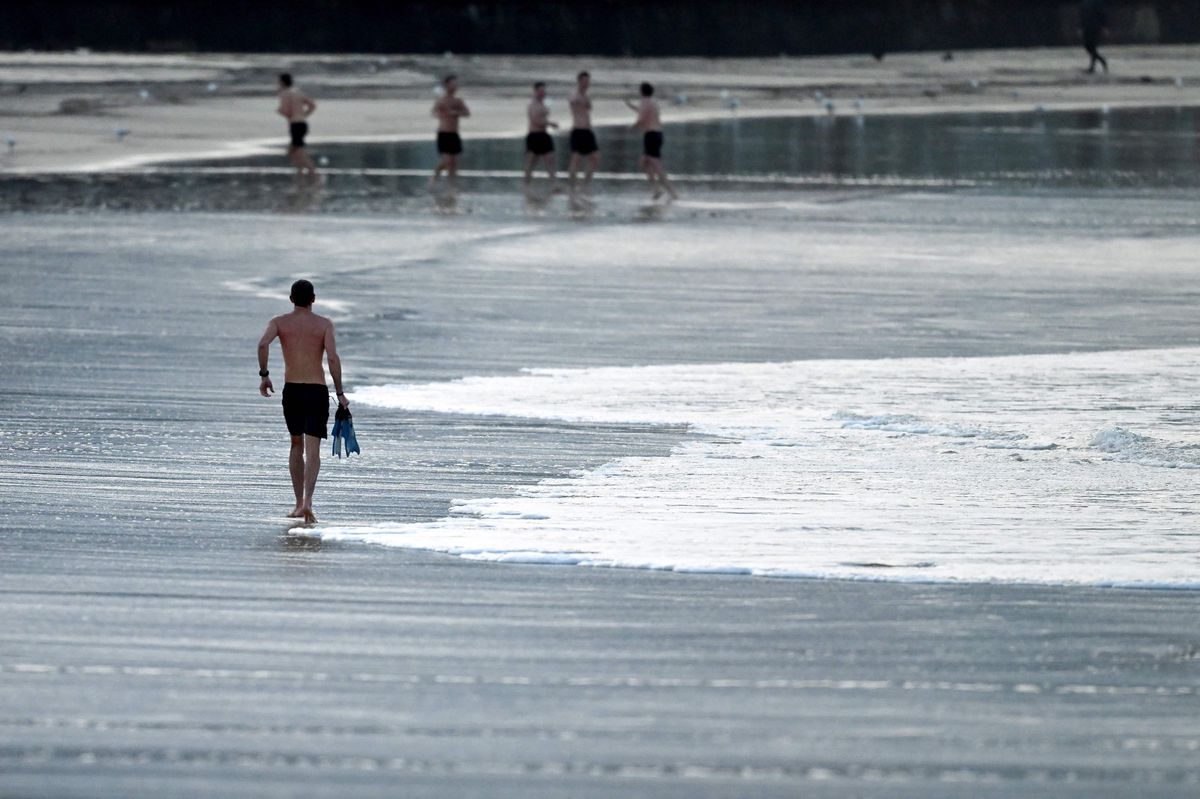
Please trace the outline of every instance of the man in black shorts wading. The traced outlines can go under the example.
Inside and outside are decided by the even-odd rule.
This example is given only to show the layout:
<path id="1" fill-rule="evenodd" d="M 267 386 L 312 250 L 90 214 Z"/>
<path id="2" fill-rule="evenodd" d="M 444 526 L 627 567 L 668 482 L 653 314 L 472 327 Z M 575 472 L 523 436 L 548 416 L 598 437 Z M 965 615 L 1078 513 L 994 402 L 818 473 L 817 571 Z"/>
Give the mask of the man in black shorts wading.
<path id="1" fill-rule="evenodd" d="M 590 75 L 586 70 L 577 75 L 577 87 L 569 102 L 573 125 L 570 135 L 570 146 L 571 154 L 568 166 L 569 180 L 573 192 L 576 187 L 576 177 L 581 161 L 586 162 L 584 185 L 585 190 L 590 189 L 592 177 L 598 165 L 599 151 L 596 137 L 592 129 L 591 115 L 592 103 L 587 94 L 590 86 Z"/>
<path id="2" fill-rule="evenodd" d="M 295 508 L 286 515 L 290 518 L 301 518 L 309 525 L 317 521 L 313 511 L 313 497 L 320 468 L 320 445 L 328 435 L 329 399 L 322 360 L 327 356 L 329 370 L 340 406 L 348 408 L 349 403 L 343 391 L 341 363 L 337 353 L 333 322 L 312 312 L 316 292 L 308 280 L 298 280 L 292 285 L 290 297 L 294 311 L 271 319 L 257 346 L 261 395 L 267 397 L 274 391 L 267 366 L 271 342 L 278 336 L 282 348 L 285 372 L 282 401 L 285 420 L 291 439 L 289 469 L 296 502 Z"/>
<path id="3" fill-rule="evenodd" d="M 637 118 L 632 127 L 643 131 L 643 154 L 641 158 L 641 166 L 651 185 L 654 199 L 660 198 L 665 190 L 673 200 L 678 198 L 677 194 L 670 182 L 661 161 L 661 153 L 664 141 L 658 103 L 653 98 L 654 88 L 649 82 L 640 84 L 640 101 L 626 100 L 626 105 L 637 113 Z"/>
<path id="4" fill-rule="evenodd" d="M 526 158 L 524 177 L 524 184 L 527 192 L 532 180 L 532 175 L 536 162 L 540 160 L 546 169 L 552 190 L 555 182 L 555 148 L 553 139 L 547 128 L 558 128 L 557 124 L 549 119 L 549 110 L 545 102 L 546 94 L 546 83 L 539 81 L 533 85 L 533 98 L 528 106 L 528 131 L 525 142 Z"/>
<path id="5" fill-rule="evenodd" d="M 470 111 L 464 102 L 457 96 L 458 84 L 456 75 L 449 75 L 443 81 L 444 93 L 434 104 L 430 114 L 438 119 L 437 139 L 438 163 L 431 178 L 429 186 L 433 189 L 442 171 L 446 171 L 451 190 L 456 189 L 456 184 L 459 155 L 464 151 L 459 133 L 459 119 L 470 116 Z"/>
<path id="6" fill-rule="evenodd" d="M 316 176 L 316 168 L 305 148 L 305 138 L 308 132 L 307 118 L 316 110 L 316 103 L 293 87 L 293 77 L 288 73 L 283 73 L 278 76 L 279 105 L 276 112 L 288 119 L 290 141 L 287 152 L 289 160 L 295 165 L 300 175 Z"/>

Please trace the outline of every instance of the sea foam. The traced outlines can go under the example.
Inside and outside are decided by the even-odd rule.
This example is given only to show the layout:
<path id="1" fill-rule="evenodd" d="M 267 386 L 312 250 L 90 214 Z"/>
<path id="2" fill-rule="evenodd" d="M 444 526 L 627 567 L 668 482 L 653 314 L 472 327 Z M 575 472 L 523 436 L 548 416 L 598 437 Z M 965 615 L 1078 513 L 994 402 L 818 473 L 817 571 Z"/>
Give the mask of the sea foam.
<path id="1" fill-rule="evenodd" d="M 1200 559 L 1190 525 L 1200 508 L 1189 474 L 1160 466 L 1200 465 L 1200 437 L 1187 410 L 1200 389 L 1200 349 L 1004 357 L 679 365 L 585 369 L 530 369 L 518 375 L 363 388 L 352 399 L 381 408 L 625 425 L 687 425 L 691 431 L 667 457 L 625 457 L 588 472 L 517 488 L 511 496 L 463 498 L 438 522 L 317 528 L 323 538 L 434 550 L 477 560 L 581 565 L 773 576 L 920 581 L 987 581 L 1200 588 Z"/>

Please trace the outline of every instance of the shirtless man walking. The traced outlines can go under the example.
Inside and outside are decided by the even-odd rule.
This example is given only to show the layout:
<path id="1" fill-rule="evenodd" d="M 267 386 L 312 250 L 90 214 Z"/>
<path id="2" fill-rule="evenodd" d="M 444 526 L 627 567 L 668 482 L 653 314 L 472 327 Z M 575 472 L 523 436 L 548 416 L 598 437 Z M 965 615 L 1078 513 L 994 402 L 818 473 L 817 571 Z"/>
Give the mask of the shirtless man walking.
<path id="1" fill-rule="evenodd" d="M 463 149 L 459 131 L 459 118 L 470 117 L 470 112 L 466 104 L 457 96 L 458 84 L 456 75 L 449 75 L 443 80 L 444 94 L 434 104 L 430 114 L 438 119 L 437 138 L 437 150 L 439 154 L 439 160 L 430 181 L 429 188 L 433 189 L 442 171 L 446 171 L 451 191 L 456 188 L 458 158 Z"/>
<path id="2" fill-rule="evenodd" d="M 267 367 L 270 345 L 275 338 L 279 337 L 284 359 L 285 377 L 282 399 L 285 420 L 291 439 L 289 469 L 296 502 L 295 508 L 287 516 L 291 518 L 303 518 L 308 525 L 317 521 L 313 511 L 313 497 L 320 468 L 320 447 L 327 434 L 329 400 L 322 360 L 325 355 L 340 406 L 348 408 L 349 403 L 343 391 L 340 359 L 337 353 L 333 322 L 311 311 L 316 294 L 312 283 L 304 279 L 293 282 L 290 296 L 294 311 L 271 319 L 257 347 L 261 395 L 267 397 L 274 391 Z"/>
<path id="3" fill-rule="evenodd" d="M 287 151 L 289 160 L 295 165 L 299 174 L 316 175 L 315 165 L 305 150 L 305 138 L 308 132 L 307 118 L 316 110 L 316 103 L 293 87 L 293 77 L 288 73 L 283 73 L 278 76 L 279 107 L 276 112 L 288 119 L 289 127 L 290 143 Z"/>
<path id="4" fill-rule="evenodd" d="M 573 192 L 576 186 L 576 175 L 581 162 L 586 160 L 586 168 L 584 182 L 585 189 L 590 188 L 591 181 L 598 164 L 599 150 L 596 138 L 592 128 L 591 117 L 592 103 L 587 94 L 590 84 L 590 75 L 586 70 L 577 75 L 577 87 L 569 102 L 573 125 L 570 137 L 570 146 L 571 154 L 568 167 L 570 185 Z"/>
<path id="5" fill-rule="evenodd" d="M 555 152 L 554 142 L 547 128 L 558 129 L 558 124 L 549 120 L 549 110 L 545 103 L 546 91 L 546 83 L 539 81 L 533 85 L 533 97 L 527 109 L 529 127 L 526 139 L 526 160 L 524 176 L 524 185 L 528 192 L 532 179 L 532 175 L 536 162 L 540 160 L 546 169 L 552 190 L 555 182 Z"/>
<path id="6" fill-rule="evenodd" d="M 653 199 L 659 199 L 665 189 L 672 199 L 677 199 L 678 195 L 670 183 L 661 161 L 661 152 L 664 140 L 658 103 L 653 99 L 654 87 L 649 83 L 643 82 L 640 86 L 641 101 L 626 100 L 626 105 L 638 114 L 633 127 L 643 131 L 643 152 L 641 163 L 653 190 Z"/>

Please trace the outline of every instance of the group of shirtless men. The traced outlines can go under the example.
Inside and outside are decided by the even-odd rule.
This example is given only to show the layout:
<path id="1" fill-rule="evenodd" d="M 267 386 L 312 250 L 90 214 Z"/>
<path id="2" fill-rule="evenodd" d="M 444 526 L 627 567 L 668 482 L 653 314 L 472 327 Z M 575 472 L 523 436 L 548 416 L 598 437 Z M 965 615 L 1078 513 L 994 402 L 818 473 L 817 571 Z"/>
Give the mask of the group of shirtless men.
<path id="1" fill-rule="evenodd" d="M 572 122 L 569 143 L 571 154 L 568 166 L 569 182 L 572 193 L 588 190 L 599 161 L 599 147 L 591 122 L 592 102 L 588 95 L 590 75 L 586 71 L 578 73 L 575 91 L 569 99 Z M 429 182 L 433 189 L 444 171 L 452 191 L 456 188 L 458 161 L 463 149 L 459 128 L 459 120 L 470 115 L 470 110 L 458 94 L 457 76 L 449 75 L 443 81 L 443 92 L 432 108 L 432 114 L 438 121 L 436 142 L 439 159 Z M 637 114 L 633 127 L 643 133 L 643 151 L 640 162 L 656 199 L 665 193 L 674 199 L 677 195 L 661 162 L 663 138 L 659 105 L 654 98 L 654 87 L 648 83 L 641 83 L 639 100 L 626 100 L 626 104 Z M 535 166 L 540 162 L 546 170 L 553 188 L 556 173 L 555 144 L 549 130 L 558 128 L 558 124 L 552 121 L 546 99 L 546 83 L 539 81 L 533 85 L 533 96 L 528 107 L 528 133 L 525 140 L 525 158 L 524 181 L 528 191 Z M 304 140 L 308 130 L 307 120 L 316 107 L 315 103 L 296 89 L 289 73 L 279 75 L 280 102 L 278 112 L 288 120 L 290 139 L 288 157 L 302 175 L 316 175 L 316 166 L 306 152 Z M 582 166 L 583 187 L 576 183 Z"/>

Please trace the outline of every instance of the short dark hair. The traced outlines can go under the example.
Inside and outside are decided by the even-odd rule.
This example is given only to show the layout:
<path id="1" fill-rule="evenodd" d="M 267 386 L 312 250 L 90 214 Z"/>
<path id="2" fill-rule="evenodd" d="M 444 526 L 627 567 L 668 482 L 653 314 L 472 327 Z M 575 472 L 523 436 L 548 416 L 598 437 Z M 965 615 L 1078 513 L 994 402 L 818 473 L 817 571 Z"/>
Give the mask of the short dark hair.
<path id="1" fill-rule="evenodd" d="M 293 84 L 293 79 L 290 73 L 285 72 L 279 74 L 278 78 L 280 83 L 281 83 L 286 87 L 291 87 Z"/>
<path id="2" fill-rule="evenodd" d="M 577 81 L 582 79 L 586 77 L 590 78 L 590 73 L 586 70 L 578 73 L 577 77 Z"/>
<path id="3" fill-rule="evenodd" d="M 452 81 L 457 80 L 457 74 L 447 74 L 443 80 L 443 85 L 448 85 Z"/>
<path id="4" fill-rule="evenodd" d="M 533 84 L 533 89 L 545 88 L 546 84 L 544 81 L 538 81 Z"/>
<path id="5" fill-rule="evenodd" d="M 653 85 L 647 82 L 643 82 L 640 86 L 640 92 L 643 97 L 651 97 L 654 93 L 654 89 Z"/>
<path id="6" fill-rule="evenodd" d="M 315 290 L 313 284 L 309 281 L 305 279 L 299 279 L 292 284 L 290 294 L 290 299 L 293 304 L 300 307 L 308 307 L 312 305 L 315 299 Z"/>

